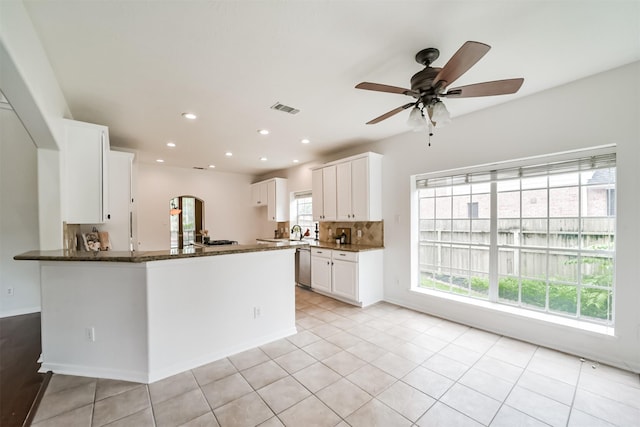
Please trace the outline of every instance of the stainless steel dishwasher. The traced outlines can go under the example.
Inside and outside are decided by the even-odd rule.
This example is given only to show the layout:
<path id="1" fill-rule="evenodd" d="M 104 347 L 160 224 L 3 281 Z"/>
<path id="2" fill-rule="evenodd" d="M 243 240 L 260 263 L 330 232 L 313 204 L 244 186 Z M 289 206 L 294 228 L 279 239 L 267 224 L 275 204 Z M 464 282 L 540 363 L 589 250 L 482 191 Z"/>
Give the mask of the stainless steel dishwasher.
<path id="1" fill-rule="evenodd" d="M 297 248 L 295 255 L 295 280 L 298 285 L 303 287 L 310 288 L 311 286 L 311 263 L 310 248 L 307 247 L 303 248 Z"/>

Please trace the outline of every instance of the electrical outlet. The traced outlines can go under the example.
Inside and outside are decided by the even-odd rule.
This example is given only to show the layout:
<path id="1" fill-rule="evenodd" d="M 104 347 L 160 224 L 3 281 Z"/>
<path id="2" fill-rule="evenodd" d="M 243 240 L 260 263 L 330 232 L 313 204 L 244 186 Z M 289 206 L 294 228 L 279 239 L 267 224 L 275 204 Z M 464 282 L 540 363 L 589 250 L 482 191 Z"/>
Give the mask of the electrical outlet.
<path id="1" fill-rule="evenodd" d="M 93 327 L 87 327 L 85 331 L 85 336 L 88 341 L 95 342 L 95 328 Z"/>
<path id="2" fill-rule="evenodd" d="M 12 287 L 8 287 L 6 290 L 7 296 L 14 296 L 14 288 Z"/>
<path id="3" fill-rule="evenodd" d="M 254 319 L 256 319 L 260 317 L 261 315 L 260 307 L 254 307 Z"/>
<path id="4" fill-rule="evenodd" d="M 360 238 L 362 237 L 362 231 L 363 230 L 359 229 L 357 231 L 357 237 Z"/>

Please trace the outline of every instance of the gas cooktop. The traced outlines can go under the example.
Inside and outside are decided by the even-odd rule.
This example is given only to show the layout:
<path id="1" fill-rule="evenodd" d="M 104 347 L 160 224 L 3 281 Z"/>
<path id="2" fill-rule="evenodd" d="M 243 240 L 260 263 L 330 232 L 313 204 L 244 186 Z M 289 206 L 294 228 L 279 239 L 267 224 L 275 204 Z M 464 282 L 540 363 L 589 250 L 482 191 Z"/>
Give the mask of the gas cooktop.
<path id="1" fill-rule="evenodd" d="M 237 241 L 227 240 L 211 240 L 203 242 L 204 245 L 210 245 L 208 246 L 217 245 L 229 245 L 238 244 L 238 242 Z"/>

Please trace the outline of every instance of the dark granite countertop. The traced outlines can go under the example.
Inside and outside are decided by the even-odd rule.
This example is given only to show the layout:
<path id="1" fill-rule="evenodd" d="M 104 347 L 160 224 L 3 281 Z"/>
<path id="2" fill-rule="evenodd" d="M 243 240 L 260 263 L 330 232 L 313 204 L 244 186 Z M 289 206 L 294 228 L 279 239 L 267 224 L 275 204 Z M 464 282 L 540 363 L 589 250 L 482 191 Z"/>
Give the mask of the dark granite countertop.
<path id="1" fill-rule="evenodd" d="M 112 262 L 126 262 L 137 263 L 175 259 L 243 253 L 290 249 L 300 246 L 300 242 L 283 242 L 263 244 L 240 245 L 206 246 L 190 247 L 183 249 L 176 249 L 161 251 L 137 251 L 133 252 L 119 251 L 105 251 L 93 252 L 58 250 L 43 251 L 37 250 L 31 251 L 14 256 L 14 260 L 60 261 L 89 261 Z"/>

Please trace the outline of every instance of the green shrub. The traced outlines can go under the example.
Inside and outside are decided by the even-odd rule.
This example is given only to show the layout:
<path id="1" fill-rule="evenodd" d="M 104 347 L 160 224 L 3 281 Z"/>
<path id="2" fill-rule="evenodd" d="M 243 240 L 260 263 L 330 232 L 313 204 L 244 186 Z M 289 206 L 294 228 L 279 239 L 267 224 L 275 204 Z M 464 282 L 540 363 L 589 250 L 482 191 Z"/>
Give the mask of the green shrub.
<path id="1" fill-rule="evenodd" d="M 577 288 L 573 286 L 561 285 L 549 285 L 549 309 L 556 311 L 564 312 L 572 314 L 575 314 L 577 309 Z"/>
<path id="2" fill-rule="evenodd" d="M 610 319 L 609 308 L 611 304 L 612 295 L 610 291 L 602 289 L 596 289 L 584 288 L 581 292 L 581 315 L 601 319 Z"/>
<path id="3" fill-rule="evenodd" d="M 488 292 L 489 287 L 489 283 L 488 279 L 485 279 L 477 277 L 472 277 L 471 280 L 471 288 L 473 291 L 485 294 Z"/>
<path id="4" fill-rule="evenodd" d="M 523 303 L 534 306 L 544 308 L 546 304 L 546 283 L 542 281 L 530 280 L 523 279 L 521 283 L 522 291 L 521 299 Z"/>

